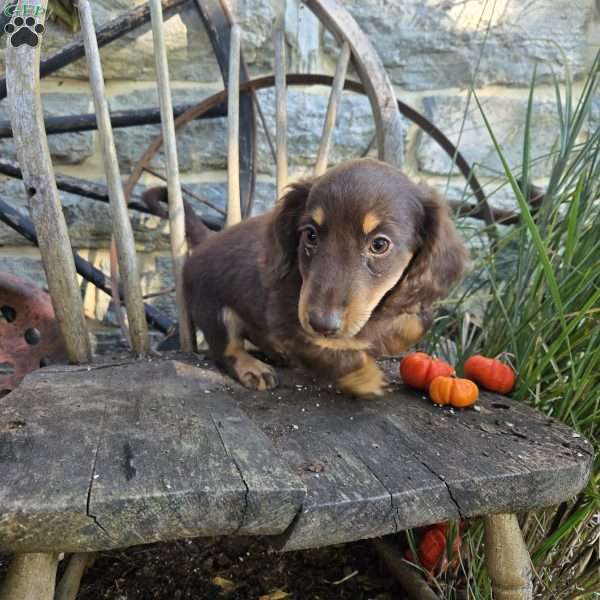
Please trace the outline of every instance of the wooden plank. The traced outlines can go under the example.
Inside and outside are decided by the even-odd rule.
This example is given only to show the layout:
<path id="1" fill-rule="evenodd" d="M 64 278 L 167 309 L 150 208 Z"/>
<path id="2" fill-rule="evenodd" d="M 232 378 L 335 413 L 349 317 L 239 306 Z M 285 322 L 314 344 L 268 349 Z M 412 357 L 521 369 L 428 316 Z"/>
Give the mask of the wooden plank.
<path id="1" fill-rule="evenodd" d="M 308 375 L 292 370 L 280 370 L 281 387 L 267 392 L 250 392 L 217 372 L 187 364 L 185 358 L 82 367 L 50 367 L 27 377 L 18 390 L 0 400 L 0 551 L 94 550 L 196 535 L 249 534 L 273 535 L 273 543 L 287 550 L 351 541 L 454 518 L 533 509 L 564 501 L 583 489 L 593 461 L 592 445 L 568 428 L 521 404 L 493 394 L 483 393 L 478 410 L 453 411 L 438 407 L 393 379 L 398 363 L 387 363 L 393 391 L 382 399 L 361 401 L 336 393 L 332 387 L 316 384 Z"/>
<path id="2" fill-rule="evenodd" d="M 302 483 L 276 454 L 267 438 L 226 394 L 225 385 L 229 383 L 222 375 L 174 361 L 152 360 L 93 366 L 89 368 L 51 367 L 28 377 L 20 389 L 1 400 L 1 410 L 13 424 L 27 418 L 27 425 L 15 431 L 2 416 L 0 427 L 7 430 L 0 442 L 0 479 L 0 549 L 23 552 L 34 546 L 37 550 L 88 551 L 194 536 L 237 534 L 272 534 L 284 532 L 296 515 L 305 493 Z M 15 453 L 15 447 L 28 449 L 28 453 Z M 35 455 L 43 454 L 37 471 Z M 24 406 L 30 417 L 14 408 Z M 26 480 L 18 478 L 25 468 Z"/>
<path id="3" fill-rule="evenodd" d="M 263 427 L 290 466 L 300 474 L 308 490 L 302 509 L 292 528 L 280 539 L 274 540 L 274 544 L 286 550 L 313 547 L 384 535 L 419 525 L 458 517 L 458 512 L 443 482 L 416 458 L 392 426 L 378 415 L 370 412 L 365 405 L 306 383 L 301 389 L 276 393 L 268 409 L 264 404 L 249 408 L 251 414 Z"/>
<path id="4" fill-rule="evenodd" d="M 239 25 L 235 24 L 231 26 L 230 39 L 229 73 L 228 80 L 228 156 L 227 173 L 228 181 L 227 226 L 235 225 L 241 221 L 240 187 L 239 136 L 240 66 L 241 31 Z"/>
<path id="5" fill-rule="evenodd" d="M 113 374 L 112 384 L 122 391 L 120 397 L 113 400 L 107 412 L 105 434 L 99 449 L 89 509 L 119 545 L 203 535 L 220 535 L 235 533 L 270 533 L 283 531 L 294 518 L 304 496 L 304 487 L 277 456 L 268 440 L 227 395 L 225 385 L 229 382 L 222 375 L 178 363 L 154 362 L 123 367 Z"/>
<path id="6" fill-rule="evenodd" d="M 420 459 L 444 481 L 462 516 L 474 516 L 495 512 L 515 512 L 557 504 L 572 496 L 585 482 L 589 474 L 588 451 L 579 438 L 573 437 L 573 432 L 564 426 L 549 420 L 525 406 L 496 395 L 483 393 L 479 404 L 481 412 L 469 411 L 451 412 L 434 408 L 439 414 L 427 415 L 417 401 L 409 404 L 409 414 L 401 416 L 391 410 L 386 416 L 403 435 L 406 442 Z"/>
<path id="7" fill-rule="evenodd" d="M 185 218 L 179 170 L 172 101 L 166 47 L 164 36 L 163 15 L 161 0 L 150 0 L 155 60 L 156 62 L 157 84 L 165 149 L 169 208 L 170 240 L 175 285 L 180 345 L 183 352 L 191 352 L 196 349 L 195 334 L 185 299 L 182 269 L 188 253 L 185 229 Z"/>
<path id="8" fill-rule="evenodd" d="M 104 533 L 87 513 L 87 503 L 96 451 L 102 427 L 104 404 L 90 388 L 74 402 L 71 390 L 58 387 L 55 392 L 45 390 L 52 379 L 41 371 L 35 377 L 36 386 L 29 387 L 33 377 L 27 376 L 18 389 L 0 400 L 0 549 L 4 551 L 27 552 L 58 551 L 57 546 L 64 546 L 64 550 L 93 549 L 91 541 L 104 537 Z"/>
<path id="9" fill-rule="evenodd" d="M 142 371 L 137 364 L 112 370 L 111 388 L 116 385 L 121 389 L 119 395 L 108 399 L 105 428 L 98 451 L 89 503 L 90 512 L 110 537 L 113 548 L 184 537 L 234 533 L 240 526 L 244 514 L 246 488 L 234 464 L 223 447 L 204 396 L 205 386 L 200 385 L 191 395 L 189 383 L 178 381 L 169 370 L 156 365 Z M 133 377 L 143 377 L 144 384 L 134 383 Z"/>
<path id="10" fill-rule="evenodd" d="M 244 412 L 231 409 L 231 400 L 227 391 L 222 391 L 213 396 L 212 415 L 224 447 L 235 463 L 236 467 L 242 476 L 247 489 L 245 514 L 237 532 L 239 534 L 266 535 L 283 530 L 281 523 L 290 524 L 295 517 L 305 497 L 306 489 L 299 477 L 290 470 L 288 465 L 274 449 L 268 437 L 255 425 L 251 423 Z M 286 501 L 282 502 L 283 493 L 290 495 Z"/>
<path id="11" fill-rule="evenodd" d="M 117 247 L 120 276 L 122 280 L 133 350 L 141 354 L 146 353 L 149 349 L 149 340 L 142 295 L 132 227 L 129 217 L 121 180 L 111 124 L 98 45 L 96 38 L 92 12 L 89 0 L 79 0 L 79 11 L 83 37 L 90 76 L 90 80 L 98 123 L 98 131 L 103 153 L 104 167 L 108 184 L 114 237 Z"/>
<path id="12" fill-rule="evenodd" d="M 28 195 L 31 214 L 37 233 L 40 251 L 59 328 L 65 344 L 69 359 L 73 362 L 86 362 L 90 360 L 91 350 L 84 317 L 83 306 L 67 229 L 57 189 L 45 132 L 39 82 L 39 68 L 41 41 L 34 47 L 24 44 L 16 47 L 11 44 L 11 36 L 7 34 L 6 68 L 10 111 L 18 158 L 22 171 L 24 185 Z M 33 11 L 44 6 L 42 0 L 34 0 L 29 4 Z M 42 9 L 36 21 L 43 26 L 46 11 Z"/>
<path id="13" fill-rule="evenodd" d="M 288 148 L 287 129 L 288 125 L 287 104 L 286 69 L 285 26 L 282 13 L 275 22 L 274 38 L 275 54 L 275 67 L 276 127 L 276 181 L 277 199 L 281 199 L 288 182 Z"/>
<path id="14" fill-rule="evenodd" d="M 479 412 L 442 409 L 401 385 L 394 376 L 397 366 L 391 361 L 390 379 L 395 382 L 394 391 L 381 399 L 366 401 L 348 399 L 296 372 L 280 374 L 284 388 L 272 391 L 270 399 L 255 393 L 245 401 L 245 409 L 261 426 L 292 468 L 299 471 L 307 487 L 307 494 L 301 513 L 285 536 L 275 542 L 286 550 L 353 540 L 463 516 L 475 516 L 495 512 L 514 512 L 556 504 L 576 494 L 585 484 L 590 472 L 592 456 L 591 445 L 564 426 L 523 405 L 497 395 L 483 393 Z M 387 506 L 381 502 L 381 489 L 386 490 L 390 499 Z M 325 468 L 316 474 L 310 470 L 315 466 Z"/>
<path id="15" fill-rule="evenodd" d="M 338 39 L 347 41 L 351 47 L 356 69 L 370 100 L 376 124 L 379 158 L 391 164 L 401 167 L 403 162 L 403 130 L 394 90 L 380 58 L 367 36 L 360 28 L 350 13 L 334 0 L 305 0 L 305 4 L 318 16 L 321 21 Z"/>
<path id="16" fill-rule="evenodd" d="M 336 70 L 333 81 L 323 128 L 319 150 L 313 175 L 318 176 L 325 172 L 327 168 L 329 154 L 335 126 L 338 106 L 341 101 L 342 92 L 351 55 L 351 49 L 349 43 L 345 41 L 337 61 Z"/>

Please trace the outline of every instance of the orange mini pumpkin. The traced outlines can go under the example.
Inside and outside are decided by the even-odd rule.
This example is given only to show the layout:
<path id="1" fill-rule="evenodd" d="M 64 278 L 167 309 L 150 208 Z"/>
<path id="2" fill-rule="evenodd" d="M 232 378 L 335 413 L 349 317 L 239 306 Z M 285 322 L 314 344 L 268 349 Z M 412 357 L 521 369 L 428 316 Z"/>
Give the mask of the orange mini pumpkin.
<path id="1" fill-rule="evenodd" d="M 461 408 L 467 407 L 472 405 L 477 401 L 479 394 L 479 389 L 475 383 L 467 379 L 440 376 L 433 379 L 429 388 L 429 395 L 433 402 L 442 405 L 450 405 L 454 407 Z"/>
<path id="2" fill-rule="evenodd" d="M 432 380 L 438 376 L 449 376 L 454 374 L 454 368 L 443 360 L 432 357 L 425 353 L 421 352 L 416 352 L 408 355 L 400 362 L 400 373 L 404 383 L 418 389 L 427 390 Z"/>
<path id="3" fill-rule="evenodd" d="M 510 392 L 514 387 L 516 380 L 516 375 L 512 368 L 499 360 L 486 357 L 479 355 L 475 355 L 468 358 L 464 365 L 464 371 L 465 377 L 474 381 L 486 389 L 495 392 L 505 394 Z"/>

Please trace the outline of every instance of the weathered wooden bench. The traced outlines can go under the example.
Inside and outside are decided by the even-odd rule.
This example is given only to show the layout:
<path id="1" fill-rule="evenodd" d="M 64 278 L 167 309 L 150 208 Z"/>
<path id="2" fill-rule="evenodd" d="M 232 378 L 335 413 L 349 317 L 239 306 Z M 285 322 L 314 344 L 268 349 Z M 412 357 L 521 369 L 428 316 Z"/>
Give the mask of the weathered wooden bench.
<path id="1" fill-rule="evenodd" d="M 395 361 L 386 364 L 394 390 L 382 399 L 362 401 L 349 398 L 297 371 L 281 370 L 281 387 L 269 392 L 249 392 L 215 370 L 197 354 L 184 353 L 145 358 L 118 357 L 92 365 L 72 256 L 44 134 L 38 83 L 39 48 L 7 45 L 7 77 L 15 138 L 57 318 L 73 366 L 51 366 L 28 375 L 17 389 L 0 400 L 0 551 L 16 554 L 0 593 L 2 600 L 48 600 L 54 597 L 58 553 L 81 553 L 194 536 L 266 535 L 278 549 L 293 550 L 379 536 L 450 519 L 485 515 L 487 566 L 499 600 L 532 598 L 531 568 L 514 513 L 555 504 L 576 495 L 584 485 L 592 465 L 592 445 L 557 422 L 505 397 L 483 393 L 478 410 L 444 410 L 399 383 Z M 133 348 L 138 354 L 147 352 L 148 340 L 131 233 L 114 151 L 89 0 L 80 0 L 83 30 L 106 165 L 117 246 Z M 401 141 L 394 95 L 373 51 L 350 18 L 330 0 L 311 0 L 308 4 L 326 20 L 344 24 L 344 46 L 333 91 L 319 164 L 324 169 L 336 107 L 350 53 L 360 47 L 356 67 L 371 97 L 378 126 L 380 157 L 397 159 Z M 161 39 L 161 1 L 151 0 L 169 180 L 172 245 L 177 282 L 186 252 L 165 51 Z M 228 223 L 239 219 L 239 174 L 236 169 L 239 66 L 239 29 L 233 28 L 229 86 L 230 148 L 230 195 Z M 283 34 L 277 34 L 278 130 L 278 188 L 284 187 L 286 176 Z M 182 349 L 193 350 L 194 340 L 178 289 Z"/>
<path id="2" fill-rule="evenodd" d="M 479 411 L 441 409 L 401 384 L 396 374 L 393 392 L 381 399 L 360 402 L 319 384 L 304 373 L 282 369 L 282 387 L 265 393 L 251 393 L 190 354 L 147 360 L 118 359 L 91 366 L 54 366 L 28 375 L 19 388 L 1 401 L 0 425 L 0 550 L 20 553 L 87 552 L 194 536 L 243 535 L 271 536 L 274 546 L 288 551 L 375 537 L 445 520 L 487 515 L 489 567 L 493 577 L 496 561 L 506 561 L 523 572 L 505 574 L 527 585 L 528 564 L 519 539 L 498 529 L 499 524 L 515 522 L 508 514 L 555 504 L 579 492 L 587 479 L 592 459 L 592 445 L 561 424 L 505 397 L 483 393 Z M 388 368 L 393 382 L 397 363 L 391 360 Z M 502 590 L 507 582 L 499 574 L 498 584 Z M 528 597 L 524 591 L 506 597 Z"/>

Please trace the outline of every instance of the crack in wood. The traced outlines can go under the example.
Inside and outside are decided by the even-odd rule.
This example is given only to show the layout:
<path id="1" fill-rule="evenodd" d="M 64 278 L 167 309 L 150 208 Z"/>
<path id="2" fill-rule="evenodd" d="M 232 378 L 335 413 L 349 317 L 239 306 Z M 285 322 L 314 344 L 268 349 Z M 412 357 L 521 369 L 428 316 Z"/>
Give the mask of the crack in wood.
<path id="1" fill-rule="evenodd" d="M 236 459 L 229 451 L 225 441 L 222 435 L 218 424 L 215 420 L 214 415 L 211 414 L 210 417 L 226 455 L 231 459 L 238 473 L 245 488 L 244 497 L 244 504 L 239 526 L 236 529 L 231 535 L 237 534 L 244 526 L 249 507 L 249 498 L 250 490 L 244 476 L 241 468 Z"/>
<path id="2" fill-rule="evenodd" d="M 271 537 L 269 540 L 270 545 L 276 550 L 280 550 L 284 549 L 288 541 L 293 534 L 302 515 L 304 509 L 304 505 L 302 502 L 297 509 L 295 515 L 286 528 L 281 534 Z"/>
<path id="3" fill-rule="evenodd" d="M 421 465 L 442 482 L 446 489 L 449 497 L 452 502 L 455 506 L 461 519 L 464 519 L 464 514 L 463 516 L 462 510 L 452 491 L 450 486 L 447 482 L 444 477 L 440 475 L 425 461 L 421 457 L 419 453 L 415 453 Z"/>
<path id="4" fill-rule="evenodd" d="M 84 372 L 89 372 L 96 371 L 118 367 L 126 366 L 131 366 L 131 361 L 123 362 L 106 364 L 96 365 L 88 365 L 77 367 L 72 367 L 64 369 L 56 368 L 51 368 L 47 370 L 47 374 L 64 374 Z"/>
<path id="5" fill-rule="evenodd" d="M 383 488 L 388 494 L 390 499 L 390 512 L 386 516 L 386 518 L 391 514 L 394 522 L 395 534 L 402 530 L 401 529 L 398 521 L 398 517 L 396 508 L 394 504 L 393 492 L 387 487 L 378 475 L 370 466 L 360 455 L 354 454 L 358 460 L 362 463 L 373 476 L 375 480 L 379 482 Z"/>
<path id="6" fill-rule="evenodd" d="M 96 515 L 92 514 L 90 510 L 91 499 L 96 473 L 96 469 L 98 457 L 105 430 L 106 419 L 108 408 L 108 403 L 105 401 L 101 422 L 100 431 L 94 457 L 86 501 L 86 514 L 94 523 L 97 526 L 110 538 L 111 537 L 109 533 L 98 520 Z"/>

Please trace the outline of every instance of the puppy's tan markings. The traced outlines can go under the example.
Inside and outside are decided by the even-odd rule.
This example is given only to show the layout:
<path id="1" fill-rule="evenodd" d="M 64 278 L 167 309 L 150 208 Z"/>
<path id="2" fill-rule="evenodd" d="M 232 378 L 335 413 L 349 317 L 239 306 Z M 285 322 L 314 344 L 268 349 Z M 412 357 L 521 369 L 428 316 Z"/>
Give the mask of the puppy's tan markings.
<path id="1" fill-rule="evenodd" d="M 314 333 L 309 323 L 308 312 L 308 285 L 302 285 L 299 296 L 298 309 L 298 317 L 302 327 L 306 332 Z"/>
<path id="2" fill-rule="evenodd" d="M 374 211 L 368 211 L 364 217 L 362 226 L 364 234 L 367 235 L 373 231 L 380 223 L 380 219 Z"/>
<path id="3" fill-rule="evenodd" d="M 416 314 L 404 314 L 395 319 L 391 328 L 393 330 L 397 328 L 397 330 L 394 335 L 406 341 L 409 346 L 415 343 L 421 339 L 425 332 L 421 318 Z"/>
<path id="4" fill-rule="evenodd" d="M 357 289 L 345 312 L 343 332 L 347 337 L 352 337 L 360 331 L 371 317 L 372 313 L 385 295 L 398 283 L 411 259 L 412 253 L 407 253 L 402 262 L 398 265 L 396 270 L 392 273 L 378 281 L 378 285 L 374 285 L 367 288 Z"/>
<path id="5" fill-rule="evenodd" d="M 343 333 L 347 336 L 351 337 L 357 334 L 368 321 L 373 311 L 387 292 L 395 285 L 396 279 L 391 277 L 379 282 L 379 285 L 368 288 L 363 287 L 356 290 L 345 312 Z"/>
<path id="6" fill-rule="evenodd" d="M 373 358 L 363 353 L 363 365 L 358 369 L 349 373 L 338 380 L 338 385 L 341 390 L 356 396 L 362 397 L 369 396 L 380 396 L 384 394 L 386 384 L 386 380 L 383 373 L 376 364 Z"/>
<path id="7" fill-rule="evenodd" d="M 272 368 L 248 353 L 244 348 L 243 329 L 243 322 L 237 314 L 229 307 L 224 307 L 223 312 L 223 322 L 227 331 L 228 341 L 224 353 L 228 365 L 242 385 L 248 388 L 262 391 L 276 387 L 277 383 L 277 377 L 275 372 Z"/>
<path id="8" fill-rule="evenodd" d="M 361 340 L 352 338 L 346 339 L 340 339 L 320 337 L 313 338 L 313 340 L 316 345 L 322 348 L 337 350 L 366 350 L 371 347 L 371 343 L 366 340 Z"/>
<path id="9" fill-rule="evenodd" d="M 318 207 L 312 212 L 311 216 L 313 220 L 317 225 L 322 226 L 324 223 L 325 219 L 325 215 L 324 211 L 322 207 Z"/>

